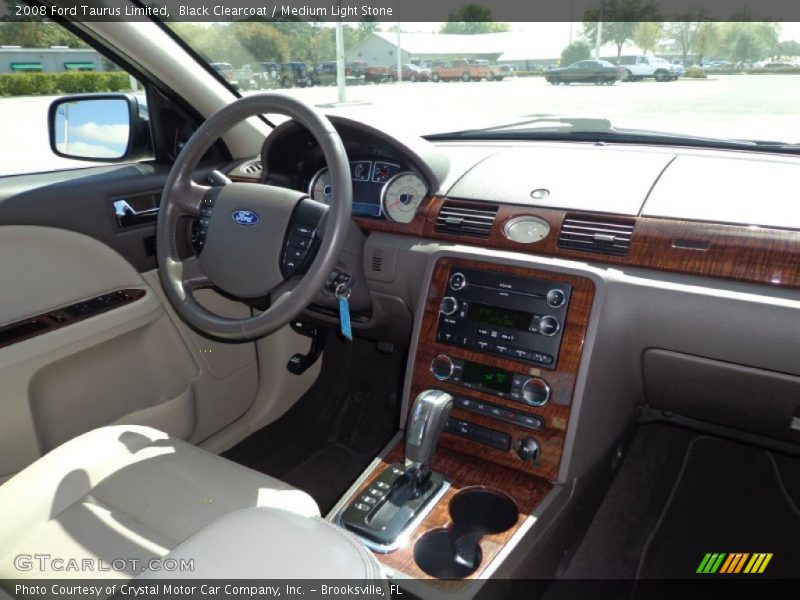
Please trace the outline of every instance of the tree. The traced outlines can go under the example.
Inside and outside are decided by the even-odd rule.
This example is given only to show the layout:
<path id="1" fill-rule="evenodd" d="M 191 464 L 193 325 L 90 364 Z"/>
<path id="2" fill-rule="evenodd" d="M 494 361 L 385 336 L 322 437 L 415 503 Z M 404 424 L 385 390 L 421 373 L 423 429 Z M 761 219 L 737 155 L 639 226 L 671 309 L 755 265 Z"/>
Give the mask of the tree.
<path id="1" fill-rule="evenodd" d="M 650 0 L 602 0 L 600 5 L 586 11 L 584 15 L 584 36 L 593 43 L 597 40 L 598 21 L 603 20 L 602 36 L 601 43 L 613 42 L 617 48 L 617 59 L 621 54 L 622 48 L 625 43 L 633 38 L 638 22 L 659 21 L 660 17 L 657 6 Z"/>
<path id="2" fill-rule="evenodd" d="M 710 22 L 702 22 L 698 24 L 694 37 L 694 45 L 697 56 L 697 64 L 702 65 L 704 59 L 716 42 L 718 36 L 718 32 L 716 23 Z"/>
<path id="3" fill-rule="evenodd" d="M 230 26 L 239 25 L 235 35 L 249 55 L 256 61 L 265 61 L 286 62 L 289 58 L 290 51 L 289 44 L 284 35 L 267 23 L 259 22 L 234 23 Z"/>
<path id="4" fill-rule="evenodd" d="M 800 56 L 800 42 L 792 40 L 788 41 L 780 42 L 778 46 L 778 52 L 777 57 L 793 58 L 799 56 Z"/>
<path id="5" fill-rule="evenodd" d="M 569 45 L 562 51 L 560 63 L 561 66 L 567 66 L 579 61 L 589 59 L 591 56 L 591 48 L 588 42 L 582 40 L 578 40 Z"/>
<path id="6" fill-rule="evenodd" d="M 682 64 L 688 65 L 688 58 L 689 54 L 693 49 L 694 39 L 697 27 L 700 23 L 689 21 L 686 15 L 687 20 L 683 20 L 669 23 L 665 28 L 665 32 L 674 39 L 679 45 L 681 49 L 682 60 Z"/>
<path id="7" fill-rule="evenodd" d="M 509 27 L 507 23 L 497 23 L 492 21 L 491 14 L 491 10 L 487 7 L 474 4 L 467 4 L 452 13 L 448 16 L 448 21 L 441 26 L 440 33 L 459 34 L 472 34 L 502 32 L 508 31 Z"/>
<path id="8" fill-rule="evenodd" d="M 0 22 L 0 45 L 13 45 L 36 48 L 47 48 L 51 46 L 66 46 L 72 48 L 83 48 L 88 47 L 85 43 L 59 24 L 45 21 L 21 21 Z"/>
<path id="9" fill-rule="evenodd" d="M 719 25 L 718 34 L 713 41 L 713 51 L 720 56 L 735 62 L 754 62 L 779 53 L 779 27 L 777 23 L 761 22 L 730 22 Z"/>
<path id="10" fill-rule="evenodd" d="M 663 38 L 663 31 L 662 24 L 657 22 L 648 21 L 638 23 L 633 35 L 633 40 L 642 50 L 646 54 L 651 51 L 654 51 L 658 43 Z"/>

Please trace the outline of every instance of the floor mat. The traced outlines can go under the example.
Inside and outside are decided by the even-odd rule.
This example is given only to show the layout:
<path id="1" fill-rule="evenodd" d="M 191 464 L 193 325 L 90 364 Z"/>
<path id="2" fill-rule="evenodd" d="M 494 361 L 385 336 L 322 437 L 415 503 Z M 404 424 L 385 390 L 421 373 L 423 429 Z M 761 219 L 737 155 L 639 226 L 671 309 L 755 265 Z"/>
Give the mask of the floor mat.
<path id="1" fill-rule="evenodd" d="M 250 436 L 224 454 L 226 458 L 293 484 L 312 495 L 325 514 L 397 430 L 405 355 L 399 351 L 389 354 L 378 352 L 373 343 L 358 339 L 347 343 L 335 335 L 327 335 L 321 374 L 308 392 L 280 419 Z"/>
<path id="2" fill-rule="evenodd" d="M 796 577 L 800 570 L 800 459 L 729 441 L 700 435 L 684 429 L 659 424 L 641 425 L 624 462 L 577 551 L 562 577 L 572 579 L 688 578 L 694 576 L 706 553 L 772 553 L 773 557 L 762 577 Z"/>
<path id="3" fill-rule="evenodd" d="M 680 475 L 658 523 L 647 541 L 637 573 L 638 578 L 679 578 L 693 575 L 707 553 L 725 553 L 726 557 L 719 557 L 717 571 L 744 571 L 758 553 L 773 554 L 763 573 L 765 577 L 796 577 L 800 570 L 800 511 L 796 502 L 788 493 L 774 456 L 769 452 L 710 437 L 697 437 L 691 443 Z M 749 555 L 736 558 L 736 553 Z M 800 466 L 799 460 L 795 465 L 795 472 Z"/>

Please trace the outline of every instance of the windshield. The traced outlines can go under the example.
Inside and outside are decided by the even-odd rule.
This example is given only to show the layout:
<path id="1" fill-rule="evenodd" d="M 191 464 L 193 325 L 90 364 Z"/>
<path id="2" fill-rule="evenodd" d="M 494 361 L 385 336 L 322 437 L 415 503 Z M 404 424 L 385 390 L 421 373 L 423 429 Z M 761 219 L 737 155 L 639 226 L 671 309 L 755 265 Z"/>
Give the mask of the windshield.
<path id="1" fill-rule="evenodd" d="M 468 130 L 490 131 L 497 125 L 508 136 L 510 123 L 536 123 L 512 128 L 519 136 L 553 129 L 554 119 L 568 119 L 570 133 L 582 133 L 581 123 L 610 122 L 604 132 L 630 131 L 733 141 L 750 140 L 797 144 L 800 138 L 800 24 L 768 22 L 668 22 L 606 23 L 598 45 L 598 24 L 589 22 L 559 23 L 403 23 L 381 22 L 344 23 L 341 27 L 344 48 L 342 85 L 337 89 L 336 24 L 299 22 L 285 23 L 169 23 L 170 29 L 209 63 L 231 63 L 235 71 L 231 84 L 243 95 L 275 88 L 332 112 L 379 123 L 386 121 L 421 135 Z M 263 73 L 241 67 L 269 60 L 284 66 Z M 329 62 L 331 68 L 294 72 L 287 66 L 291 61 L 312 67 Z"/>

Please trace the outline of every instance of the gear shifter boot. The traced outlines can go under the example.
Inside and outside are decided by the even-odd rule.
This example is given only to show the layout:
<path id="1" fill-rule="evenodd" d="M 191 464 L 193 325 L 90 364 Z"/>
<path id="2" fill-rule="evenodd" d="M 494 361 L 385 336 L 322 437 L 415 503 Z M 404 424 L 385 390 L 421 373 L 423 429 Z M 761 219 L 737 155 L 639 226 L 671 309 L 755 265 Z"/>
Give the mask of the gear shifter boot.
<path id="1" fill-rule="evenodd" d="M 411 408 L 406 431 L 405 465 L 390 465 L 356 498 L 341 512 L 340 524 L 359 535 L 373 550 L 387 552 L 396 546 L 403 533 L 410 530 L 413 523 L 424 516 L 426 509 L 450 486 L 441 475 L 431 472 L 428 466 L 436 445 L 452 408 L 453 398 L 445 392 L 437 390 L 426 390 L 416 398 Z"/>

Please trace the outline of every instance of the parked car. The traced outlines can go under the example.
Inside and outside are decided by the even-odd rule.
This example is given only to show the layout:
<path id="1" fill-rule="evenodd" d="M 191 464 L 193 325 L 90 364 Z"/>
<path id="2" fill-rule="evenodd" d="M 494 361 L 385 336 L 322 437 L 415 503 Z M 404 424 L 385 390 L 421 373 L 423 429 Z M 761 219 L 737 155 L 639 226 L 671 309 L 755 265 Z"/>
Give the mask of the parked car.
<path id="1" fill-rule="evenodd" d="M 240 89 L 239 81 L 232 65 L 227 62 L 214 62 L 209 65 L 216 70 L 226 81 L 236 89 Z"/>
<path id="2" fill-rule="evenodd" d="M 446 61 L 440 60 L 430 60 L 428 61 L 420 62 L 420 66 L 431 70 L 435 68 L 444 66 L 446 63 Z"/>
<path id="3" fill-rule="evenodd" d="M 363 75 L 365 82 L 380 83 L 386 80 L 388 72 L 388 67 L 384 66 L 369 66 L 363 69 Z"/>
<path id="4" fill-rule="evenodd" d="M 431 81 L 447 81 L 460 80 L 465 82 L 473 80 L 479 80 L 484 79 L 489 81 L 496 80 L 501 80 L 504 76 L 499 67 L 489 64 L 488 61 L 482 61 L 462 59 L 448 62 L 441 66 L 432 68 Z"/>
<path id="5" fill-rule="evenodd" d="M 511 77 L 515 75 L 517 68 L 513 65 L 499 65 L 500 72 L 503 77 Z"/>
<path id="6" fill-rule="evenodd" d="M 639 81 L 645 78 L 653 78 L 657 81 L 663 82 L 668 81 L 673 81 L 678 78 L 675 68 L 665 59 L 656 56 L 634 55 L 620 56 L 619 64 L 624 70 L 623 81 Z"/>
<path id="7" fill-rule="evenodd" d="M 684 65 L 680 60 L 676 60 L 672 62 L 672 67 L 678 77 L 684 76 L 686 70 Z"/>
<path id="8" fill-rule="evenodd" d="M 368 64 L 366 61 L 353 61 L 346 64 L 349 71 L 348 75 L 358 78 L 359 77 L 363 77 L 364 73 L 364 69 L 367 68 Z"/>
<path id="9" fill-rule="evenodd" d="M 311 70 L 309 66 L 306 62 L 298 61 L 292 61 L 287 63 L 282 64 L 279 76 L 280 86 L 285 88 L 298 87 L 307 87 L 314 84 L 311 77 Z"/>
<path id="10" fill-rule="evenodd" d="M 593 83 L 597 85 L 605 84 L 612 85 L 623 77 L 624 70 L 607 61 L 599 60 L 584 60 L 572 64 L 567 67 L 552 69 L 545 74 L 546 81 L 554 85 L 576 83 Z"/>
<path id="11" fill-rule="evenodd" d="M 414 64 L 403 64 L 401 73 L 403 81 L 417 82 L 418 81 L 430 81 L 431 70 Z M 388 67 L 385 79 L 390 82 L 394 82 L 398 79 L 397 74 L 397 69 L 396 65 Z"/>
<path id="12" fill-rule="evenodd" d="M 312 85 L 336 85 L 337 81 L 337 63 L 334 61 L 329 61 L 318 64 L 310 71 L 309 75 Z"/>
<path id="13" fill-rule="evenodd" d="M 280 65 L 276 62 L 263 61 L 265 62 L 260 62 L 245 64 L 241 70 L 244 73 L 248 73 L 251 83 L 251 87 L 255 89 L 267 89 L 276 85 L 278 80 L 278 75 L 280 72 Z"/>
<path id="14" fill-rule="evenodd" d="M 702 68 L 705 70 L 718 70 L 727 68 L 733 66 L 732 62 L 724 60 L 717 60 L 713 61 L 707 61 L 702 64 Z"/>

